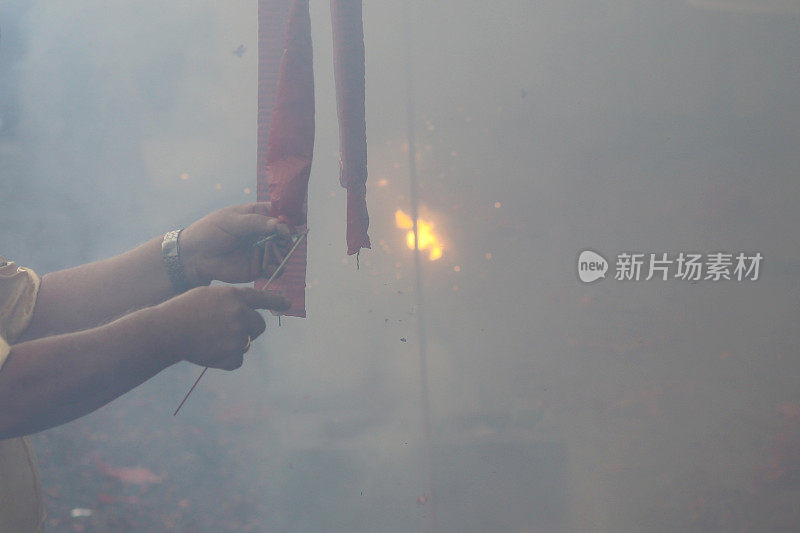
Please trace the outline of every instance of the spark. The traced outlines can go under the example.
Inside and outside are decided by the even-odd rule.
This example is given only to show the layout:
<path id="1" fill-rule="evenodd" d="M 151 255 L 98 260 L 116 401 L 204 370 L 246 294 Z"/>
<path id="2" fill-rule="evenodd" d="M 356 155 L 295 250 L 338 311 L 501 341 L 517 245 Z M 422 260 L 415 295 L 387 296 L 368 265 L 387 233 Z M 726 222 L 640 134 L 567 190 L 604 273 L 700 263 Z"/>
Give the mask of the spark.
<path id="1" fill-rule="evenodd" d="M 420 218 L 417 220 L 418 231 L 417 244 L 420 250 L 429 250 L 429 260 L 434 261 L 442 257 L 443 253 L 443 248 L 438 237 L 434 232 L 434 226 L 433 222 Z M 406 235 L 406 242 L 409 249 L 413 250 L 415 243 L 415 235 L 413 229 L 414 226 L 413 219 L 401 210 L 397 210 L 395 214 L 396 222 L 396 226 L 401 229 L 409 230 Z"/>

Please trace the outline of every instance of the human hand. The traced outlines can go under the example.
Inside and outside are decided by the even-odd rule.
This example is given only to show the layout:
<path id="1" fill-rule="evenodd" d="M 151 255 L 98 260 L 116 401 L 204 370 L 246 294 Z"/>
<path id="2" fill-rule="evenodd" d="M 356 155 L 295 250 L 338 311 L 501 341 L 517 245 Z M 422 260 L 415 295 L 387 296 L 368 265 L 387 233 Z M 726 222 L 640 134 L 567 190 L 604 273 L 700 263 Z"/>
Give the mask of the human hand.
<path id="1" fill-rule="evenodd" d="M 271 275 L 283 259 L 291 244 L 291 228 L 270 215 L 270 203 L 262 202 L 227 207 L 213 212 L 187 227 L 180 235 L 180 254 L 188 280 L 192 285 L 206 285 L 214 279 L 229 283 L 243 283 Z M 277 236 L 262 246 L 254 246 L 258 241 L 271 235 Z"/>
<path id="2" fill-rule="evenodd" d="M 180 360 L 185 360 L 199 365 L 228 370 L 233 370 L 242 366 L 243 356 L 252 341 L 265 331 L 266 323 L 256 309 L 286 310 L 290 304 L 284 297 L 245 287 L 212 286 L 195 288 L 147 310 L 153 320 L 153 341 Z"/>

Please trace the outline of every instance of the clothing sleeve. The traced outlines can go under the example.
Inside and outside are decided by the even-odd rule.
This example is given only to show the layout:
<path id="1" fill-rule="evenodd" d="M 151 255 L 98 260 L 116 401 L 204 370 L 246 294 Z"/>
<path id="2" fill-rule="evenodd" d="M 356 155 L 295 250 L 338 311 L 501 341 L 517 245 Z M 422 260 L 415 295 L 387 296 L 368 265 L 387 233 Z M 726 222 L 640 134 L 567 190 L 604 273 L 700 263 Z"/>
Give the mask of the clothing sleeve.
<path id="1" fill-rule="evenodd" d="M 29 324 L 32 318 L 40 282 L 39 278 L 34 271 L 21 267 L 0 257 L 0 367 L 1 369 L 10 352 L 10 345 L 22 334 Z"/>

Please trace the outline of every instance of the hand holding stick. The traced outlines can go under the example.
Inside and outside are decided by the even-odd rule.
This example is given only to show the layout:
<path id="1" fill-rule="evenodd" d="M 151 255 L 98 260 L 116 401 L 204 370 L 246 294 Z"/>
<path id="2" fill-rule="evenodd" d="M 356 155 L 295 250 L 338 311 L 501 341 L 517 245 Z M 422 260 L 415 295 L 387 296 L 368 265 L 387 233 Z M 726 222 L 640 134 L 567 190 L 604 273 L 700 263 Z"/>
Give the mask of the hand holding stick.
<path id="1" fill-rule="evenodd" d="M 282 272 L 289 259 L 301 243 L 306 237 L 309 231 L 307 228 L 306 231 L 296 237 L 294 244 L 262 288 L 261 291 L 266 290 L 274 279 L 276 279 Z M 176 416 L 194 389 L 205 374 L 209 367 L 205 367 L 174 412 L 172 416 Z M 270 236 L 256 244 L 265 243 L 273 237 Z"/>

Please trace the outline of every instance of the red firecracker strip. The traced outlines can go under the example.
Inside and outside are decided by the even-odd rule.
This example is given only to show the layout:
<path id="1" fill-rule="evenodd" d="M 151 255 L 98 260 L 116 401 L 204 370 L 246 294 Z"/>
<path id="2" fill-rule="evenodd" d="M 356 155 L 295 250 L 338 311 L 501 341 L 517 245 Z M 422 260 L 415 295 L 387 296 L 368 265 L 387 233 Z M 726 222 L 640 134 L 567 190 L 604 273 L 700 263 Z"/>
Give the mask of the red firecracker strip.
<path id="1" fill-rule="evenodd" d="M 259 0 L 258 5 L 258 109 L 257 126 L 258 130 L 257 149 L 257 201 L 269 201 L 270 197 L 266 179 L 266 166 L 267 144 L 272 114 L 275 103 L 281 60 L 284 48 L 285 27 L 291 7 L 291 0 Z"/>
<path id="2" fill-rule="evenodd" d="M 308 0 L 293 0 L 286 25 L 285 37 L 275 99 L 266 144 L 266 153 L 261 158 L 264 141 L 261 121 L 262 102 L 265 106 L 271 78 L 261 71 L 262 62 L 260 58 L 259 91 L 259 169 L 258 190 L 259 200 L 267 200 L 262 196 L 267 189 L 272 206 L 272 215 L 281 218 L 302 232 L 306 229 L 307 192 L 313 154 L 314 138 L 314 95 L 313 62 Z M 285 315 L 305 317 L 306 242 L 303 242 L 289 261 L 282 276 L 272 284 L 270 291 L 280 292 L 290 300 L 292 305 Z M 274 29 L 274 20 L 268 21 L 261 17 L 269 12 L 279 14 L 279 6 L 271 10 L 263 5 L 273 6 L 281 3 L 261 0 L 259 12 L 259 21 Z M 266 54 L 275 53 L 270 38 L 260 29 L 259 46 L 267 44 Z M 261 288 L 265 282 L 260 279 L 255 288 Z M 264 69 L 269 66 L 266 59 L 263 63 Z"/>
<path id="3" fill-rule="evenodd" d="M 339 125 L 341 158 L 340 165 L 340 184 L 347 189 L 347 238 L 348 254 L 355 254 L 362 248 L 370 248 L 370 241 L 367 233 L 369 222 L 366 200 L 367 154 L 365 112 L 365 59 L 361 0 L 331 0 L 334 59 L 334 67 Z"/>
<path id="4" fill-rule="evenodd" d="M 308 0 L 259 0 L 259 91 L 258 132 L 258 201 L 272 201 L 273 213 L 293 225 L 301 232 L 306 229 L 307 193 L 314 141 L 314 91 L 312 49 Z M 347 189 L 347 253 L 354 254 L 371 245 L 367 234 L 369 219 L 366 202 L 367 156 L 365 110 L 365 73 L 362 10 L 362 0 L 331 0 L 335 76 L 340 139 L 340 184 Z M 275 281 L 273 290 L 283 293 L 293 304 L 286 314 L 305 317 L 305 303 L 306 241 L 288 263 L 284 276 Z M 277 36 L 282 34 L 285 20 L 285 42 L 281 45 Z M 255 287 L 262 288 L 265 280 L 258 280 Z"/>

